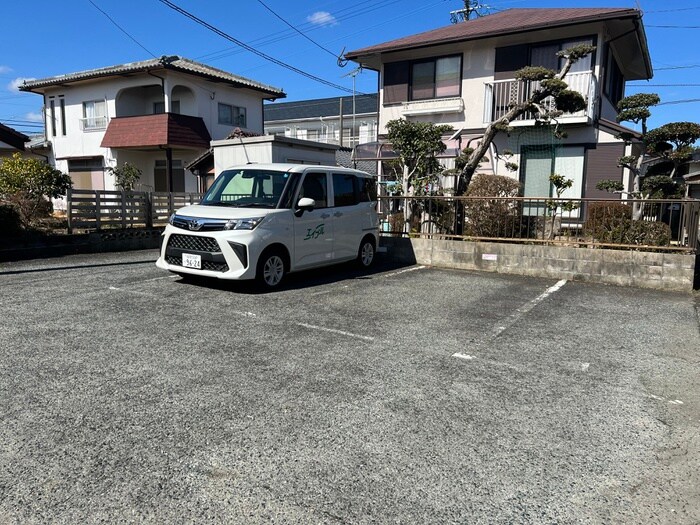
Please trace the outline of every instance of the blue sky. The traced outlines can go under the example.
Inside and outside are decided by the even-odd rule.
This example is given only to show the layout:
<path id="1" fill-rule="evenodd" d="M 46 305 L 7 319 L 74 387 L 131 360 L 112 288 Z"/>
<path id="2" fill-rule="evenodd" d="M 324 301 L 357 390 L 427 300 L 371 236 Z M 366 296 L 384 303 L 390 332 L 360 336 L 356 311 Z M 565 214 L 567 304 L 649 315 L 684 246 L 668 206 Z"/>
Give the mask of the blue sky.
<path id="1" fill-rule="evenodd" d="M 15 86 L 25 78 L 39 78 L 146 59 L 156 56 L 178 54 L 286 90 L 288 101 L 338 96 L 345 93 L 270 63 L 196 24 L 157 0 L 65 0 L 61 2 L 38 0 L 31 3 L 31 12 L 25 2 L 8 2 L 3 7 L 3 28 L 0 39 L 0 121 L 26 133 L 40 131 L 42 99 L 39 95 L 19 93 Z M 353 62 L 341 69 L 334 58 L 342 49 L 351 50 L 447 25 L 450 11 L 463 7 L 463 0 L 290 0 L 218 0 L 171 0 L 177 5 L 238 39 L 283 62 L 351 90 Z M 665 104 L 654 109 L 650 127 L 673 121 L 686 120 L 700 122 L 700 59 L 691 43 L 700 37 L 700 0 L 665 2 L 646 0 L 633 1 L 559 0 L 493 0 L 488 3 L 493 12 L 510 8 L 547 7 L 641 7 L 655 72 L 653 80 L 628 84 L 627 93 L 658 92 Z M 371 71 L 364 71 L 355 77 L 357 92 L 377 92 L 377 74 Z M 280 18 L 292 24 L 314 41 L 310 41 L 289 28 Z M 124 30 L 117 28 L 110 18 Z"/>

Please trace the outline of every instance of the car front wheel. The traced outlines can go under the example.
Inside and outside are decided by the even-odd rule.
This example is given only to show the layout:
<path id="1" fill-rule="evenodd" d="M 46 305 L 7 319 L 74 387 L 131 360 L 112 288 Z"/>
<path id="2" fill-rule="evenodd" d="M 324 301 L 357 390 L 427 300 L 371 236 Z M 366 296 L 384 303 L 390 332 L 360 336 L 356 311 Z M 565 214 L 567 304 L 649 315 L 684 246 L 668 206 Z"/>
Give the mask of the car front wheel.
<path id="1" fill-rule="evenodd" d="M 274 251 L 263 254 L 258 263 L 257 276 L 258 281 L 265 287 L 269 289 L 276 288 L 282 281 L 285 275 L 285 262 L 283 257 L 279 252 Z"/>

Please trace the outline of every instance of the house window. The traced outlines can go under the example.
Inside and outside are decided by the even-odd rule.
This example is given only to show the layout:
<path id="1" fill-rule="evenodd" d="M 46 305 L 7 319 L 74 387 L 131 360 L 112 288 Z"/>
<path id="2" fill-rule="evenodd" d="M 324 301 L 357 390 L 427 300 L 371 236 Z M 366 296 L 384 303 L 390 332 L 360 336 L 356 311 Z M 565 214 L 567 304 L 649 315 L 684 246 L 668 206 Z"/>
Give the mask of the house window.
<path id="1" fill-rule="evenodd" d="M 61 122 L 61 131 L 63 136 L 67 135 L 66 134 L 66 125 L 65 100 L 62 95 L 59 99 L 60 104 Z"/>
<path id="2" fill-rule="evenodd" d="M 582 197 L 585 150 L 584 146 L 565 146 L 561 147 L 543 146 L 524 147 L 521 153 L 521 165 L 520 178 L 523 185 L 523 196 L 539 199 L 535 202 L 525 203 L 525 214 L 530 215 L 542 215 L 545 211 L 545 204 L 544 199 L 556 196 L 549 178 L 554 173 L 561 175 L 568 179 L 573 180 L 573 185 L 562 194 L 562 198 L 578 199 Z M 578 209 L 565 216 L 578 216 Z"/>
<path id="3" fill-rule="evenodd" d="M 160 114 L 165 113 L 165 104 L 162 100 L 161 102 L 153 102 L 153 114 Z M 172 100 L 171 103 L 171 113 L 180 114 L 180 100 Z"/>
<path id="4" fill-rule="evenodd" d="M 608 46 L 605 75 L 604 93 L 613 105 L 616 105 L 623 98 L 624 90 L 624 78 L 611 49 Z"/>
<path id="5" fill-rule="evenodd" d="M 50 117 L 51 135 L 55 137 L 57 133 L 56 132 L 56 117 L 55 100 L 51 99 L 50 102 Z"/>
<path id="6" fill-rule="evenodd" d="M 577 45 L 593 45 L 593 38 L 580 38 L 570 40 L 541 43 L 530 45 L 526 44 L 496 48 L 494 75 L 494 80 L 507 80 L 514 79 L 516 71 L 526 66 L 540 66 L 557 71 L 564 65 L 564 59 L 557 56 L 558 52 Z M 570 73 L 574 73 L 591 71 L 594 57 L 590 54 L 571 65 Z"/>
<path id="7" fill-rule="evenodd" d="M 221 124 L 242 127 L 246 127 L 246 108 L 219 103 L 218 106 L 218 123 Z"/>
<path id="8" fill-rule="evenodd" d="M 420 100 L 459 96 L 461 84 L 461 56 L 452 56 L 411 63 L 410 100 Z"/>
<path id="9" fill-rule="evenodd" d="M 461 55 L 456 55 L 417 61 L 404 61 L 385 64 L 383 74 L 383 104 L 401 103 L 410 100 L 426 100 L 440 98 L 461 96 L 461 80 L 462 60 Z"/>
<path id="10" fill-rule="evenodd" d="M 83 102 L 83 118 L 81 122 L 83 130 L 97 130 L 106 128 L 107 123 L 106 110 L 106 102 L 103 100 L 96 100 L 90 101 Z"/>

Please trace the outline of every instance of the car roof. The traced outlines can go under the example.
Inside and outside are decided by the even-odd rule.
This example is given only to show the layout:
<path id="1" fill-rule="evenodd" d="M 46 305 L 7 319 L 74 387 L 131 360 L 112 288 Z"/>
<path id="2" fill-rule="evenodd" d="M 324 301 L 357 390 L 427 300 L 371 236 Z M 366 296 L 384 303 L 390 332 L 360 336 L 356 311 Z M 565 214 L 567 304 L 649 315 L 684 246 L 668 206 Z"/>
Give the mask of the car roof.
<path id="1" fill-rule="evenodd" d="M 367 173 L 356 169 L 339 166 L 303 164 L 287 163 L 250 163 L 252 164 L 236 165 L 228 167 L 222 171 L 245 169 L 255 169 L 297 173 L 301 173 L 307 170 L 323 170 L 341 172 L 352 173 L 360 176 L 373 177 L 373 175 Z"/>

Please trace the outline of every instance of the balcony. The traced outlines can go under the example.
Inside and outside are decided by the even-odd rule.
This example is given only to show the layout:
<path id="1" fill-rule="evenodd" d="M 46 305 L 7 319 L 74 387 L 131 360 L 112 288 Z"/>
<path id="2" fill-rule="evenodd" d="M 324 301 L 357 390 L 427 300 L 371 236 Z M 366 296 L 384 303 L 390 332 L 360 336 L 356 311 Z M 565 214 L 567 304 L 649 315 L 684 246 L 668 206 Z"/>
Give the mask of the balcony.
<path id="1" fill-rule="evenodd" d="M 453 97 L 449 98 L 411 101 L 404 103 L 401 112 L 403 116 L 425 115 L 451 113 L 461 113 L 464 109 L 464 103 L 461 97 Z"/>
<path id="2" fill-rule="evenodd" d="M 102 131 L 107 128 L 108 120 L 107 116 L 95 116 L 93 117 L 88 117 L 79 119 L 79 125 L 81 131 Z"/>
<path id="3" fill-rule="evenodd" d="M 484 123 L 486 124 L 503 117 L 512 105 L 524 102 L 534 90 L 539 88 L 539 82 L 535 82 L 515 80 L 503 80 L 486 83 L 484 115 Z M 579 73 L 570 73 L 564 79 L 571 90 L 579 92 L 587 102 L 587 107 L 579 112 L 562 114 L 557 120 L 563 123 L 590 123 L 593 119 L 597 85 L 596 77 L 588 71 Z M 531 125 L 540 115 L 533 112 L 528 112 L 510 122 L 511 126 L 524 126 Z M 552 96 L 542 102 L 551 110 L 557 110 Z"/>
<path id="4" fill-rule="evenodd" d="M 209 148 L 211 139 L 210 135 L 202 118 L 172 113 L 158 114 L 111 118 L 101 144 L 102 147 L 115 148 L 128 148 L 151 149 L 169 148 L 201 150 Z"/>

